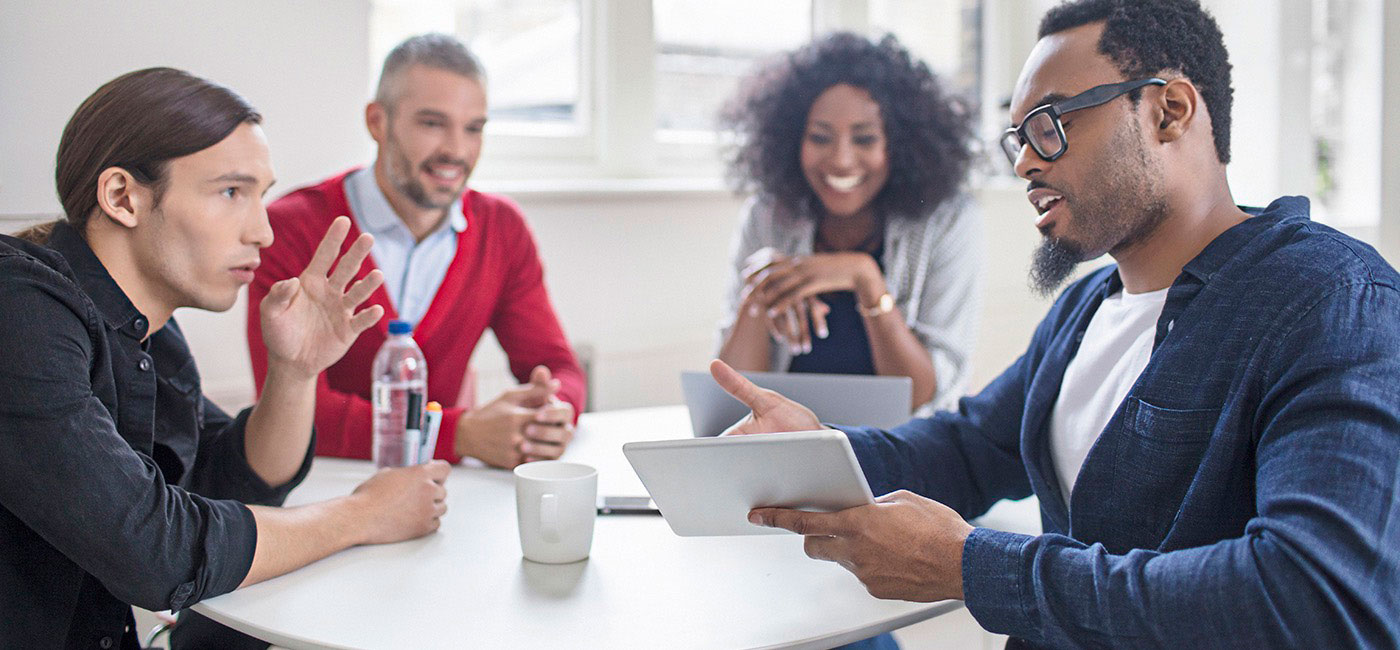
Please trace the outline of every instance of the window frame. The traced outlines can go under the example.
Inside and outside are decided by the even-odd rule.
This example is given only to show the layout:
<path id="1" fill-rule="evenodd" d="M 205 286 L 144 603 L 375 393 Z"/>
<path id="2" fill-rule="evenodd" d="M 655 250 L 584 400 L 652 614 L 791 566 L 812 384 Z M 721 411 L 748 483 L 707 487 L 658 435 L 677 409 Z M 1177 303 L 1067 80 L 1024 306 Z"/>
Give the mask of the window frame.
<path id="1" fill-rule="evenodd" d="M 554 126 L 542 125 L 541 133 L 521 123 L 492 122 L 487 126 L 485 150 L 473 178 L 492 183 L 547 179 L 632 179 L 717 180 L 723 176 L 729 137 L 692 132 L 656 129 L 656 45 L 652 2 L 645 0 L 580 0 L 580 95 L 576 110 L 581 128 L 570 134 L 568 126 L 550 134 Z M 870 31 L 870 0 L 812 0 L 812 35 L 838 30 Z M 493 83 L 488 68 L 488 84 Z"/>

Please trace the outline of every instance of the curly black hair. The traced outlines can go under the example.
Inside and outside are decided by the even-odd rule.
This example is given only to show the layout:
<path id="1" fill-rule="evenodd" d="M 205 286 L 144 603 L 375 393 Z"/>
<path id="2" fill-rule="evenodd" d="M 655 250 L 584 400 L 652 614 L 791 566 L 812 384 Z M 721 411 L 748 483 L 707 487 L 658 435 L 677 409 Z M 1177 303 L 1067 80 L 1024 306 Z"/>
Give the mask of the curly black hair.
<path id="1" fill-rule="evenodd" d="M 754 191 L 783 204 L 812 208 L 820 205 L 801 168 L 800 151 L 810 109 L 817 97 L 833 85 L 846 84 L 865 89 L 879 106 L 885 132 L 891 176 L 873 201 L 877 211 L 890 216 L 921 217 L 959 191 L 973 160 L 974 112 L 969 101 L 946 90 L 926 64 L 914 60 L 894 36 L 888 35 L 876 43 L 853 33 L 837 32 L 824 37 L 769 62 L 744 81 L 737 96 L 721 111 L 721 123 L 741 136 L 729 161 L 729 180 L 736 192 Z M 819 210 L 803 209 L 802 214 L 817 215 Z"/>
<path id="2" fill-rule="evenodd" d="M 1158 75 L 1166 70 L 1182 74 L 1196 86 L 1209 110 L 1217 156 L 1221 163 L 1230 162 L 1230 132 L 1232 99 L 1231 66 L 1220 29 L 1212 16 L 1195 0 L 1073 0 L 1049 10 L 1039 26 L 1039 38 L 1090 23 L 1103 22 L 1105 26 L 1097 50 L 1108 57 L 1128 79 L 1135 79 Z M 1142 97 L 1139 90 L 1130 96 L 1135 104 Z"/>

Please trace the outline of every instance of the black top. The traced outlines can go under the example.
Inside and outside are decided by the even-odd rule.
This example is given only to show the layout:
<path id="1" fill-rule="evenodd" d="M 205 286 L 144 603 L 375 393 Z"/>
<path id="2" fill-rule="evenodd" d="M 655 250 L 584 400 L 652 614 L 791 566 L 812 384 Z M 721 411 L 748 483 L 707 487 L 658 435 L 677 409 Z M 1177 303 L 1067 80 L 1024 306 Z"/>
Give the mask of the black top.
<path id="1" fill-rule="evenodd" d="M 817 296 L 831 308 L 826 320 L 828 337 L 824 339 L 816 337 L 815 328 L 810 332 L 812 349 L 810 353 L 795 355 L 790 362 L 787 372 L 862 375 L 876 375 L 875 367 L 864 316 L 854 291 L 836 291 Z M 883 244 L 871 254 L 883 274 Z"/>
<path id="2" fill-rule="evenodd" d="M 151 610 L 178 609 L 237 588 L 250 569 L 257 536 L 252 512 L 238 502 L 278 505 L 310 469 L 311 446 L 296 477 L 283 486 L 269 487 L 249 467 L 243 447 L 248 409 L 231 418 L 202 395 L 195 362 L 174 319 L 143 342 L 149 322 L 128 299 L 78 233 L 65 223 L 58 225 L 46 247 L 0 235 L 0 483 L 0 647 L 89 648 L 136 647 L 129 602 Z"/>

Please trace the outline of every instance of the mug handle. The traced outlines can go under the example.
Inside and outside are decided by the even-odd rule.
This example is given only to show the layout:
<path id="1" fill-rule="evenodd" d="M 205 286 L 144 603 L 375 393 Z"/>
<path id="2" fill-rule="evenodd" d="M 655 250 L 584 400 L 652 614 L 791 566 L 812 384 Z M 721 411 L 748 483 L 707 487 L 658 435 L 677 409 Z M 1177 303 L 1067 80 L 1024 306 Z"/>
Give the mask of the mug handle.
<path id="1" fill-rule="evenodd" d="M 543 494 L 540 498 L 540 523 L 542 536 L 547 543 L 558 543 L 560 539 L 558 524 L 558 496 L 554 494 Z"/>

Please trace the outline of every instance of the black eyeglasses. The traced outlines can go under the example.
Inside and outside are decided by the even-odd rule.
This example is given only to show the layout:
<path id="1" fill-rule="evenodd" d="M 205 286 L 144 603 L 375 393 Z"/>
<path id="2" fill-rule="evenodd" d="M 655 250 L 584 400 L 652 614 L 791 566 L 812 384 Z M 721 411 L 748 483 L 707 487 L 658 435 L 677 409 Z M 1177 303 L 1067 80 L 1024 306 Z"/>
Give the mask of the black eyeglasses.
<path id="1" fill-rule="evenodd" d="M 1007 129 L 1001 138 L 1002 149 L 1014 167 L 1023 145 L 1029 144 L 1038 156 L 1047 161 L 1054 161 L 1066 153 L 1068 145 L 1060 117 L 1070 112 L 1102 105 L 1122 95 L 1149 85 L 1166 85 L 1166 81 L 1157 77 L 1139 80 L 1104 84 L 1089 89 L 1065 100 L 1040 106 L 1030 111 L 1019 126 Z"/>

